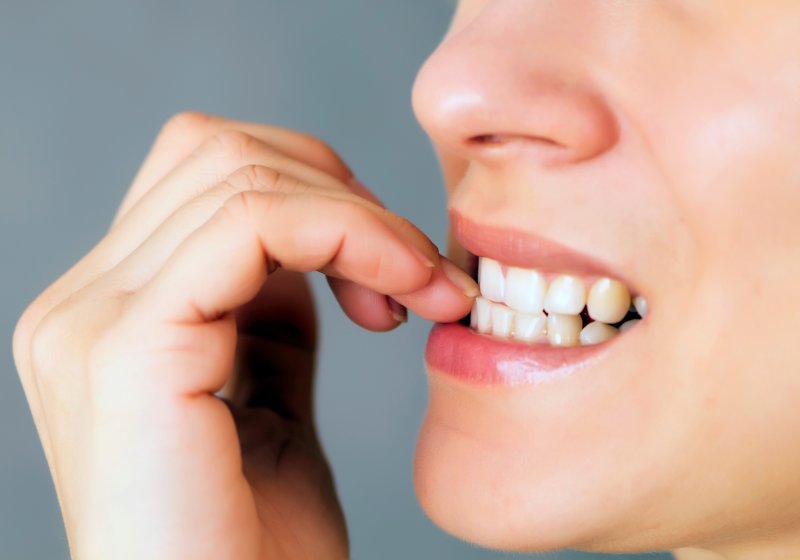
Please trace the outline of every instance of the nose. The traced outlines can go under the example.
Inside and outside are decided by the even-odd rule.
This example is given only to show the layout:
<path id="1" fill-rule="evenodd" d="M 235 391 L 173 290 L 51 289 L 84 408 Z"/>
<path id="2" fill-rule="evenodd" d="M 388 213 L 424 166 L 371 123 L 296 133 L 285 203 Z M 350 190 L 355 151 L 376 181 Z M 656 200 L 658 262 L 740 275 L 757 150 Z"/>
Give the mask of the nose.
<path id="1" fill-rule="evenodd" d="M 412 94 L 414 110 L 419 121 L 439 149 L 470 160 L 499 161 L 521 153 L 543 164 L 552 166 L 579 163 L 601 156 L 617 143 L 619 132 L 614 113 L 593 81 L 591 68 L 580 48 L 582 30 L 561 18 L 552 22 L 556 10 L 542 11 L 540 2 L 520 3 L 514 3 L 515 9 L 506 9 L 510 4 L 501 0 L 489 3 L 466 23 L 456 21 L 447 36 L 418 72 Z"/>

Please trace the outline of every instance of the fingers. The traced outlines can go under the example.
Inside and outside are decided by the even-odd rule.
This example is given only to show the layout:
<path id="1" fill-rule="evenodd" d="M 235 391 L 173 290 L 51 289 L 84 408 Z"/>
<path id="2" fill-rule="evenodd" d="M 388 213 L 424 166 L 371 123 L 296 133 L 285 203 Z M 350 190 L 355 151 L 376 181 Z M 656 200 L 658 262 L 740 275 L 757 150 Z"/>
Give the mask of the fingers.
<path id="1" fill-rule="evenodd" d="M 217 186 L 182 206 L 157 227 L 155 231 L 125 259 L 97 283 L 93 284 L 90 289 L 100 288 L 111 291 L 135 291 L 151 279 L 181 242 L 213 216 L 232 195 L 247 191 L 256 191 L 309 195 L 309 205 L 314 205 L 323 199 L 338 200 L 362 207 L 376 218 L 386 223 L 398 236 L 419 253 L 422 258 L 434 264 L 438 259 L 438 250 L 423 233 L 400 217 L 350 193 L 313 187 L 296 178 L 279 172 L 273 169 L 259 166 L 247 166 L 233 174 Z M 321 271 L 336 276 L 342 276 L 335 268 L 327 265 Z"/>
<path id="2" fill-rule="evenodd" d="M 442 256 L 440 264 L 434 271 L 430 282 L 422 288 L 412 293 L 396 295 L 395 299 L 401 304 L 416 311 L 419 315 L 428 320 L 438 322 L 453 322 L 462 318 L 470 311 L 474 298 L 480 294 L 477 284 L 463 271 L 447 258 Z"/>
<path id="3" fill-rule="evenodd" d="M 243 132 L 260 140 L 286 156 L 322 171 L 345 182 L 352 176 L 352 172 L 337 153 L 322 141 L 310 135 L 284 128 L 255 123 L 232 120 L 196 112 L 185 112 L 174 116 L 166 123 L 131 186 L 117 213 L 114 223 L 118 222 L 153 186 L 208 139 L 226 130 Z M 242 167 L 243 162 L 230 170 Z"/>
<path id="4" fill-rule="evenodd" d="M 248 136 L 259 141 L 272 156 L 282 155 L 283 161 L 294 160 L 325 175 L 326 180 L 337 179 L 340 183 L 339 188 L 352 177 L 352 172 L 335 151 L 322 141 L 310 135 L 279 127 L 231 120 L 196 112 L 180 113 L 168 121 L 159 135 L 120 207 L 111 230 L 102 241 L 68 271 L 46 289 L 26 312 L 23 323 L 24 331 L 32 331 L 47 311 L 115 266 L 126 257 L 153 232 L 160 222 L 176 210 L 181 203 L 200 194 L 204 188 L 212 186 L 242 166 L 264 160 L 242 161 L 257 150 L 256 142 L 251 142 L 251 150 L 243 149 L 237 154 L 236 142 L 227 142 L 228 152 L 209 155 L 209 161 L 216 162 L 216 167 L 195 168 L 201 174 L 196 180 L 182 185 L 183 191 L 173 182 L 166 181 L 165 191 L 179 191 L 177 197 L 170 193 L 172 204 L 167 200 L 154 201 L 150 208 L 158 208 L 152 219 L 142 212 L 121 231 L 117 226 L 151 189 L 206 142 L 221 133 L 223 145 L 226 130 L 232 135 Z M 292 172 L 310 181 L 299 168 L 293 168 Z M 271 161 L 275 167 L 282 168 L 279 161 Z"/>
<path id="5" fill-rule="evenodd" d="M 393 308 L 390 302 L 390 297 L 347 280 L 328 276 L 327 280 L 343 311 L 355 323 L 367 329 L 380 332 L 391 330 L 406 320 L 405 309 L 397 303 Z"/>
<path id="6" fill-rule="evenodd" d="M 334 177 L 296 159 L 287 156 L 254 136 L 235 130 L 227 130 L 210 137 L 159 182 L 150 188 L 126 214 L 109 234 L 106 244 L 109 248 L 108 260 L 120 259 L 135 248 L 178 208 L 217 185 L 239 169 L 249 165 L 258 165 L 271 168 L 287 176 L 295 177 L 307 184 L 344 193 L 351 192 L 348 186 Z"/>
<path id="7" fill-rule="evenodd" d="M 296 179 L 267 168 L 248 166 L 230 176 L 227 180 L 186 204 L 171 216 L 139 247 L 101 280 L 90 286 L 92 290 L 135 292 L 153 277 L 180 244 L 214 215 L 232 194 L 253 190 L 310 195 L 309 204 L 318 204 L 321 199 L 339 200 L 364 207 L 392 228 L 396 235 L 420 253 L 424 259 L 438 267 L 439 260 L 438 249 L 416 228 L 405 220 L 357 196 L 336 190 L 316 189 Z M 395 310 L 382 292 L 376 291 L 345 278 L 334 266 L 327 264 L 321 270 L 335 277 L 331 282 L 331 286 L 345 313 L 358 324 L 371 330 L 384 331 L 395 327 L 399 322 L 398 314 L 403 313 L 402 306 L 395 304 Z M 454 285 L 445 272 L 455 268 L 453 264 L 442 261 L 448 265 L 435 273 L 436 282 L 422 294 L 409 300 L 412 308 L 426 318 L 442 321 L 457 320 L 468 312 L 471 296 L 468 277 L 464 285 L 464 274 L 456 270 L 456 276 L 460 274 L 462 285 Z"/>
<path id="8" fill-rule="evenodd" d="M 434 269 L 431 279 L 427 285 L 412 293 L 388 297 L 347 281 L 329 277 L 329 282 L 345 314 L 356 323 L 365 328 L 375 331 L 384 331 L 389 330 L 406 321 L 406 308 L 412 309 L 424 319 L 437 322 L 453 322 L 462 318 L 470 311 L 473 298 L 479 294 L 478 288 L 468 275 L 442 255 L 439 266 Z"/>
<path id="9" fill-rule="evenodd" d="M 133 324 L 150 325 L 155 329 L 200 326 L 229 318 L 230 313 L 256 296 L 270 271 L 279 263 L 283 268 L 302 272 L 332 267 L 344 277 L 381 293 L 408 294 L 427 285 L 433 273 L 417 250 L 410 247 L 382 220 L 370 209 L 350 201 L 335 199 L 314 200 L 313 195 L 247 191 L 231 197 L 217 213 L 183 242 L 152 281 L 129 299 L 126 314 Z M 225 378 L 219 368 L 212 368 L 204 375 L 198 373 L 184 389 L 190 393 L 198 391 L 215 392 L 224 384 Z"/>

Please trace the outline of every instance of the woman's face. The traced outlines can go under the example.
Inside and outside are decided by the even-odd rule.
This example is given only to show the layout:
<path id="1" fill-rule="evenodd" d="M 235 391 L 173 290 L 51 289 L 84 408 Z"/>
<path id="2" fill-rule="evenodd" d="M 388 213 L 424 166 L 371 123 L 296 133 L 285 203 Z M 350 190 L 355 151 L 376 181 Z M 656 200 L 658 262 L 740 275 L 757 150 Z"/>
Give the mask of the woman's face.
<path id="1" fill-rule="evenodd" d="M 704 546 L 724 551 L 764 542 L 788 544 L 800 529 L 800 213 L 800 5 L 794 0 L 461 0 L 448 34 L 420 71 L 412 96 L 417 116 L 433 140 L 444 169 L 451 214 L 451 255 L 468 268 L 467 246 L 473 253 L 546 274 L 570 273 L 588 288 L 598 276 L 609 275 L 649 302 L 645 320 L 604 345 L 576 348 L 509 342 L 459 326 L 434 333 L 429 342 L 430 402 L 418 443 L 414 476 L 423 508 L 443 528 L 467 540 L 504 549 L 538 550 L 564 547 L 614 551 Z"/>

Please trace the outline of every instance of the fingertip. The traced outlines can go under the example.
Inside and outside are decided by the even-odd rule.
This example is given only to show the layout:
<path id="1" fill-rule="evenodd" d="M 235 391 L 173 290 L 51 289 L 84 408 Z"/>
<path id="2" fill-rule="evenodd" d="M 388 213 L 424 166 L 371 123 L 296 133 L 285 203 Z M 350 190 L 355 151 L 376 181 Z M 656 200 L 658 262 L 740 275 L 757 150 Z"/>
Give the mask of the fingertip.
<path id="1" fill-rule="evenodd" d="M 474 281 L 452 262 L 442 257 L 442 264 L 433 271 L 431 280 L 422 288 L 412 293 L 394 296 L 398 301 L 425 319 L 437 322 L 453 322 L 459 320 L 469 313 L 478 292 Z M 454 273 L 451 267 L 456 267 L 458 274 Z"/>
<path id="2" fill-rule="evenodd" d="M 386 297 L 389 307 L 391 313 L 391 317 L 399 324 L 402 323 L 406 323 L 408 320 L 407 308 L 398 302 L 393 298 L 387 295 Z"/>
<path id="3" fill-rule="evenodd" d="M 350 281 L 334 277 L 328 276 L 326 278 L 341 308 L 347 317 L 360 326 L 368 330 L 376 332 L 386 332 L 394 329 L 407 320 L 407 312 L 403 306 L 389 297 Z"/>
<path id="4" fill-rule="evenodd" d="M 475 280 L 463 270 L 445 256 L 440 256 L 442 270 L 449 281 L 468 298 L 476 298 L 480 293 L 479 286 Z"/>

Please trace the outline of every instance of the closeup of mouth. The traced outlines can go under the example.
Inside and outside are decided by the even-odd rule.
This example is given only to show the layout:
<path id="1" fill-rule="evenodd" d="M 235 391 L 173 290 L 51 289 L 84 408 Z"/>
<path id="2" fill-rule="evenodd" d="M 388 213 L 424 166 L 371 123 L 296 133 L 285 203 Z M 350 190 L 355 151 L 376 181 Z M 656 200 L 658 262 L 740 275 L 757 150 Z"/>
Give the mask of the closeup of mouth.
<path id="1" fill-rule="evenodd" d="M 490 258 L 471 255 L 473 277 L 479 282 L 481 295 L 476 299 L 469 317 L 461 323 L 479 333 L 503 339 L 512 339 L 519 342 L 548 344 L 565 347 L 600 344 L 632 328 L 647 314 L 647 300 L 642 296 L 632 296 L 629 288 L 621 281 L 608 277 L 584 277 L 570 274 L 546 273 L 536 269 L 509 266 Z"/>
<path id="2" fill-rule="evenodd" d="M 628 337 L 648 314 L 648 301 L 630 282 L 611 272 L 605 264 L 555 242 L 522 231 L 481 225 L 451 211 L 455 239 L 468 253 L 465 267 L 479 283 L 481 293 L 474 303 L 470 315 L 458 323 L 437 324 L 431 332 L 426 351 L 426 360 L 436 371 L 478 384 L 520 385 L 549 381 L 569 375 L 613 346 L 617 339 Z"/>

